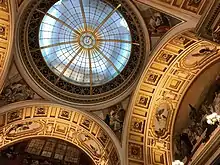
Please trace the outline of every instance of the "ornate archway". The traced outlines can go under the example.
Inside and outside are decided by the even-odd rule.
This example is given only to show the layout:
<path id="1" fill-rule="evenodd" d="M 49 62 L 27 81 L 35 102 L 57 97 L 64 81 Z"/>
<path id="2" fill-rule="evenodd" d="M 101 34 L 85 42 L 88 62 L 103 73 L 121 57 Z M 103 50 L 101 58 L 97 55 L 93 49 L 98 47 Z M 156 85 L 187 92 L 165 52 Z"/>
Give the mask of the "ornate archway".
<path id="1" fill-rule="evenodd" d="M 127 147 L 128 164 L 142 165 L 146 164 L 161 164 L 159 165 L 171 164 L 172 160 L 172 134 L 176 115 L 184 95 L 192 83 L 201 72 L 219 59 L 219 51 L 216 45 L 197 39 L 193 33 L 188 31 L 189 32 L 184 32 L 172 38 L 165 44 L 162 47 L 154 56 L 149 63 L 139 83 L 130 106 L 130 115 L 125 128 L 128 128 L 127 136 Z"/>
<path id="2" fill-rule="evenodd" d="M 10 64 L 12 57 L 12 45 L 13 47 L 12 37 L 14 34 L 14 23 L 13 25 L 14 19 L 13 15 L 15 9 L 11 6 L 14 6 L 7 0 L 2 0 L 4 1 L 0 1 L 0 91 L 1 91 L 4 84 L 4 81 L 6 77 Z"/>
<path id="3" fill-rule="evenodd" d="M 75 145 L 85 151 L 95 163 L 95 164 L 100 165 L 123 164 L 122 154 L 120 144 L 118 140 L 108 126 L 103 122 L 98 119 L 94 116 L 85 112 L 57 104 L 47 102 L 25 101 L 27 102 L 22 102 L 8 105 L 0 109 L 0 149 L 28 138 L 37 137 L 51 137 L 61 139 L 69 142 Z"/>

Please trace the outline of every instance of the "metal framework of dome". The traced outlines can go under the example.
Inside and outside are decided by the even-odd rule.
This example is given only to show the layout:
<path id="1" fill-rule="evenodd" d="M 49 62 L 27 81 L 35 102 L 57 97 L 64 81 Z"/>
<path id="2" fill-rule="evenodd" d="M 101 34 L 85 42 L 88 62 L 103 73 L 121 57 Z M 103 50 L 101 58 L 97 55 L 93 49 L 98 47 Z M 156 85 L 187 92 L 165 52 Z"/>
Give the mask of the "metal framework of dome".
<path id="1" fill-rule="evenodd" d="M 42 54 L 44 57 L 47 64 L 50 68 L 58 77 L 57 81 L 61 78 L 67 81 L 81 85 L 87 86 L 91 86 L 90 89 L 95 85 L 101 85 L 115 78 L 123 69 L 127 63 L 131 52 L 131 40 L 130 31 L 127 22 L 117 10 L 121 5 L 119 4 L 115 9 L 107 3 L 97 0 L 90 1 L 88 0 L 70 0 L 68 1 L 60 0 L 50 8 L 47 13 L 37 10 L 45 15 L 40 27 L 39 37 L 39 41 Z"/>
<path id="2" fill-rule="evenodd" d="M 90 107 L 103 108 L 121 100 L 130 94 L 134 86 L 142 73 L 150 47 L 149 36 L 144 22 L 139 12 L 131 2 L 126 0 L 49 0 L 33 0 L 28 3 L 19 19 L 18 24 L 19 27 L 15 33 L 18 34 L 16 42 L 17 57 L 16 61 L 20 71 L 28 84 L 44 98 L 55 100 L 69 105 L 73 105 L 77 107 L 86 106 Z"/>

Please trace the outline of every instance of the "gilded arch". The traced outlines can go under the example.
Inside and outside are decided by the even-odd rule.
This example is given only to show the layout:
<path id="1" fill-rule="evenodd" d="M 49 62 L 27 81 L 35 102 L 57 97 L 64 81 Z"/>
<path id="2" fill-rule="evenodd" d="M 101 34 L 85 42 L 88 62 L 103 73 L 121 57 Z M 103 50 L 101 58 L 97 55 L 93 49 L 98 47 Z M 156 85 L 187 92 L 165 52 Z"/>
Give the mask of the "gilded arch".
<path id="1" fill-rule="evenodd" d="M 0 121 L 0 149 L 9 145 L 28 138 L 37 137 L 52 137 L 64 140 L 69 142 L 77 146 L 87 153 L 91 158 L 97 165 L 109 165 L 114 164 L 118 165 L 123 164 L 121 155 L 121 151 L 120 144 L 118 140 L 108 127 L 101 121 L 95 117 L 85 112 L 80 111 L 75 109 L 60 105 L 47 102 L 26 101 L 26 102 L 12 104 L 1 108 Z"/>
<path id="2" fill-rule="evenodd" d="M 130 116 L 128 123 L 127 143 L 128 149 L 127 147 L 128 164 L 142 165 L 146 164 L 171 164 L 172 160 L 172 136 L 175 119 L 177 113 L 182 99 L 183 99 L 184 95 L 194 80 L 202 71 L 215 62 L 219 60 L 219 49 L 216 45 L 197 39 L 193 32 L 187 31 L 177 35 L 171 39 L 165 44 L 162 47 L 154 56 L 150 62 L 141 79 L 134 95 L 130 108 Z M 207 54 L 202 54 L 200 50 L 209 49 Z"/>
<path id="3" fill-rule="evenodd" d="M 14 18 L 13 16 L 14 12 L 14 8 L 11 6 L 13 6 L 9 0 L 3 0 L 1 1 L 0 2 L 0 91 L 1 91 L 4 84 L 4 81 L 8 71 L 10 64 L 9 66 L 12 56 L 12 45 L 13 47 L 12 37 L 14 33 L 14 24 L 13 26 Z"/>

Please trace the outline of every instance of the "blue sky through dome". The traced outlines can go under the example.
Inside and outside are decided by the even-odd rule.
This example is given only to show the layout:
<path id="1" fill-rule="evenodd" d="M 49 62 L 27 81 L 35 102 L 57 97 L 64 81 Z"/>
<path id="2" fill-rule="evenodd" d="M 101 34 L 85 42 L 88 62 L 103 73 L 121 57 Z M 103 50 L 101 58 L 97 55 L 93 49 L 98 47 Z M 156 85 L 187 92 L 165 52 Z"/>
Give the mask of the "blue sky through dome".
<path id="1" fill-rule="evenodd" d="M 90 86 L 101 85 L 115 78 L 123 70 L 129 59 L 131 51 L 132 43 L 130 32 L 127 22 L 116 8 L 105 2 L 100 0 L 60 0 L 51 7 L 44 17 L 40 26 L 39 39 L 40 49 L 45 60 L 50 69 L 60 78 L 69 82 L 85 86 Z"/>

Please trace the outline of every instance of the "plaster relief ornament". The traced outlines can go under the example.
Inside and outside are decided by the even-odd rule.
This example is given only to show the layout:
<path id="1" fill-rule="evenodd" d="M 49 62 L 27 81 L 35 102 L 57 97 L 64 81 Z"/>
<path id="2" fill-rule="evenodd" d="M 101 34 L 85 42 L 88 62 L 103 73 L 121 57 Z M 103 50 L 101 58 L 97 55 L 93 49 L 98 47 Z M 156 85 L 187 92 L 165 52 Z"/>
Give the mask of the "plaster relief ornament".
<path id="1" fill-rule="evenodd" d="M 182 59 L 181 66 L 182 64 L 184 68 L 195 69 L 199 67 L 200 66 L 205 64 L 206 59 L 210 58 L 218 54 L 220 48 L 215 45 L 205 42 L 203 43 L 202 43 L 196 47 L 192 49 L 191 53 L 189 53 L 186 57 L 185 56 L 183 61 Z"/>
<path id="2" fill-rule="evenodd" d="M 53 126 L 55 125 L 51 124 L 47 124 L 47 132 L 53 132 L 51 131 L 55 128 Z"/>
<path id="3" fill-rule="evenodd" d="M 218 25 L 213 31 L 212 33 L 213 41 L 218 42 L 216 43 L 220 43 L 220 25 Z"/>
<path id="4" fill-rule="evenodd" d="M 4 136 L 2 132 L 0 132 L 0 145 L 4 140 Z"/>
<path id="5" fill-rule="evenodd" d="M 177 46 L 185 47 L 185 46 L 190 40 L 187 38 L 183 36 L 180 36 L 176 37 L 173 41 L 173 43 L 179 45 Z"/>
<path id="6" fill-rule="evenodd" d="M 79 140 L 82 144 L 84 146 L 89 150 L 92 154 L 93 155 L 96 157 L 100 158 L 101 156 L 101 150 L 98 144 L 97 143 L 91 136 L 84 133 L 80 133 L 79 136 Z"/>
<path id="7" fill-rule="evenodd" d="M 218 47 L 213 47 L 215 48 L 211 49 L 208 47 L 200 49 L 198 53 L 194 54 L 192 54 L 193 57 L 204 56 L 208 56 L 218 52 L 220 50 L 216 48 Z"/>
<path id="8" fill-rule="evenodd" d="M 157 107 L 156 112 L 154 116 L 153 124 L 154 130 L 156 134 L 156 135 L 160 136 L 164 136 L 167 130 L 168 123 L 168 119 L 170 114 L 170 106 L 166 103 L 162 103 Z"/>
<path id="9" fill-rule="evenodd" d="M 106 165 L 106 158 L 104 157 L 102 157 L 100 161 L 99 165 Z"/>
<path id="10" fill-rule="evenodd" d="M 4 36 L 5 34 L 5 27 L 1 26 L 0 27 L 0 35 Z"/>
<path id="11" fill-rule="evenodd" d="M 38 134 L 36 133 L 43 129 L 44 125 L 38 121 L 29 121 L 27 122 L 19 123 L 11 126 L 6 134 L 9 137 L 16 137 L 25 136 L 27 134 Z"/>

